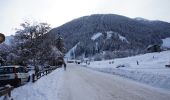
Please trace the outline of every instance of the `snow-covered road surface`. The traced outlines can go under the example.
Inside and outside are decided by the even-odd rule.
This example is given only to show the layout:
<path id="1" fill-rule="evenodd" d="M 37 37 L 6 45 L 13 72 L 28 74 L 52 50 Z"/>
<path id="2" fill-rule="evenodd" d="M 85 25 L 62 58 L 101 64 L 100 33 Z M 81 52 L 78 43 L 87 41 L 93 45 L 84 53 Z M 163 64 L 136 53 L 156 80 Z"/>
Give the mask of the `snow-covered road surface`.
<path id="1" fill-rule="evenodd" d="M 59 93 L 58 94 L 59 100 L 170 100 L 170 92 L 159 89 L 154 88 L 143 84 L 138 83 L 128 79 L 117 76 L 99 72 L 95 71 L 76 65 L 70 64 L 69 66 L 68 64 L 67 71 L 63 73 L 62 80 L 62 84 L 59 90 L 58 89 Z"/>

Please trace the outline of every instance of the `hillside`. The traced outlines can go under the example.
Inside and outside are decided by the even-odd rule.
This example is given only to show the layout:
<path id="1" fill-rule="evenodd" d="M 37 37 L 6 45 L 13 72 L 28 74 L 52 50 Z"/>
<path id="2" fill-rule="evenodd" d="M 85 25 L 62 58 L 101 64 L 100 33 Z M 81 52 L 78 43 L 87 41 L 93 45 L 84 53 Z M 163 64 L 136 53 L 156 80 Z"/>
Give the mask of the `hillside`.
<path id="1" fill-rule="evenodd" d="M 170 68 L 164 66 L 170 64 L 170 51 L 162 51 L 164 52 L 156 53 L 149 53 L 147 54 L 134 56 L 130 57 L 114 59 L 110 60 L 100 61 L 95 61 L 90 63 L 90 65 L 85 65 L 88 67 L 92 69 L 97 70 L 104 72 L 109 73 L 123 77 L 124 77 L 140 82 L 151 85 L 152 86 L 162 88 L 169 90 L 170 90 Z"/>
<path id="2" fill-rule="evenodd" d="M 170 23 L 159 21 L 154 21 L 146 20 L 141 18 L 137 18 L 133 19 L 126 17 L 118 15 L 110 14 L 95 14 L 97 15 L 93 15 L 81 17 L 73 20 L 59 27 L 52 29 L 49 34 L 53 35 L 54 37 L 58 32 L 62 35 L 65 40 L 65 44 L 68 51 L 77 44 L 78 44 L 76 49 L 75 50 L 75 56 L 78 57 L 78 56 L 83 55 L 86 57 L 92 56 L 96 54 L 100 53 L 104 51 L 114 51 L 127 52 L 125 53 L 121 53 L 118 55 L 116 55 L 116 57 L 120 57 L 137 54 L 144 52 L 145 52 L 146 47 L 151 44 L 162 44 L 162 39 L 169 37 L 170 37 Z M 73 55 L 73 52 L 69 55 Z"/>

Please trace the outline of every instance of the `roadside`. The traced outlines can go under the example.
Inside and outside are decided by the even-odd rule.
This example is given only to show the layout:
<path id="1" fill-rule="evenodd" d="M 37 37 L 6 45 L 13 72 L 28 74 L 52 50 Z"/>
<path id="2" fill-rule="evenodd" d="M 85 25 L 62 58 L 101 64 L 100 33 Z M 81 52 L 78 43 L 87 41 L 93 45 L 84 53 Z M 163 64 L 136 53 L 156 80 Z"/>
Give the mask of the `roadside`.
<path id="1" fill-rule="evenodd" d="M 22 86 L 17 88 L 12 91 L 12 96 L 14 100 L 59 100 L 56 98 L 58 98 L 57 94 L 58 92 L 58 88 L 60 84 L 60 79 L 63 75 L 62 76 L 63 72 L 63 69 L 61 68 L 59 68 L 55 70 L 51 73 L 46 76 L 43 77 L 34 83 L 30 82 L 25 85 Z M 2 98 L 0 98 L 0 100 L 2 100 Z"/>
<path id="2" fill-rule="evenodd" d="M 86 68 L 85 68 L 80 65 L 73 64 L 69 64 L 67 65 L 67 69 L 65 72 L 63 68 L 58 68 L 48 75 L 43 77 L 34 83 L 29 83 L 23 86 L 16 88 L 12 93 L 12 97 L 16 100 L 169 100 L 170 98 L 170 92 L 160 89 L 151 87 L 147 85 L 143 84 L 130 80 L 126 78 L 120 77 L 116 75 L 113 75 L 96 71 Z"/>
<path id="3" fill-rule="evenodd" d="M 60 89 L 58 90 L 60 91 L 58 97 L 59 95 L 59 100 L 169 100 L 170 98 L 170 92 L 159 89 L 154 88 L 140 83 L 135 82 L 131 80 L 114 75 L 103 73 L 91 70 L 83 67 L 79 65 L 71 64 L 69 64 L 69 66 L 67 70 L 64 74 L 63 79 L 63 83 Z"/>
<path id="4" fill-rule="evenodd" d="M 113 59 L 114 60 L 97 61 L 91 62 L 90 65 L 84 65 L 84 66 L 89 68 L 95 70 L 103 72 L 108 73 L 115 75 L 119 75 L 119 76 L 128 78 L 139 82 L 147 84 L 151 86 L 168 90 L 170 90 L 170 68 L 164 66 L 170 64 L 170 51 L 162 51 L 164 52 L 149 53 L 147 54 L 134 56 L 130 57 Z"/>

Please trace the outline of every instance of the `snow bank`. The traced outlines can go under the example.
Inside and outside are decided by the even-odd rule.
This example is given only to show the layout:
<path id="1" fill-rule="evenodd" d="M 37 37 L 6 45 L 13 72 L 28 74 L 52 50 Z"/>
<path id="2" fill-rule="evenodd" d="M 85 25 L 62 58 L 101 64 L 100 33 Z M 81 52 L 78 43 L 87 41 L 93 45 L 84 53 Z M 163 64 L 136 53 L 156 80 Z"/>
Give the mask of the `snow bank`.
<path id="1" fill-rule="evenodd" d="M 155 87 L 163 88 L 165 89 L 170 90 L 170 78 L 169 76 L 165 76 L 157 74 L 142 72 L 143 71 L 138 71 L 130 70 L 132 71 L 122 69 L 106 68 L 92 68 L 92 69 L 103 72 L 110 73 L 116 75 L 117 75 L 128 78 L 132 79 L 136 81 L 137 81 L 151 85 Z"/>
<path id="2" fill-rule="evenodd" d="M 43 77 L 36 82 L 34 83 L 29 83 L 23 86 L 17 88 L 12 91 L 12 96 L 14 100 L 58 100 L 58 89 L 61 85 L 60 80 L 61 80 L 60 78 L 63 73 L 63 69 L 58 69 L 54 71 L 46 76 Z M 2 98 L 0 99 L 1 100 Z"/>
<path id="3" fill-rule="evenodd" d="M 135 56 L 133 57 L 121 58 L 112 60 L 100 61 L 91 62 L 90 65 L 86 65 L 87 67 L 100 71 L 122 76 L 128 78 L 144 83 L 157 87 L 166 89 L 170 90 L 170 68 L 166 68 L 165 65 L 170 63 L 170 51 L 163 51 L 165 52 L 155 53 L 150 53 L 142 55 Z M 124 67 L 120 67 L 118 68 L 116 67 L 120 65 L 124 65 Z M 137 61 L 138 63 L 140 65 L 137 65 Z"/>

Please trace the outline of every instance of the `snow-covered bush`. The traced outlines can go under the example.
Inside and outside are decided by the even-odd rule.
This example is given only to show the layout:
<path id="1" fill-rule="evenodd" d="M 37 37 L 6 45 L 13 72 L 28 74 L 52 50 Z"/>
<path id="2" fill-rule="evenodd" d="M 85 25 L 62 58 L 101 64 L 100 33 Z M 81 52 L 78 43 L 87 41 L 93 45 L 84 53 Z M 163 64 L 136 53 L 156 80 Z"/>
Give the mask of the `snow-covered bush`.
<path id="1" fill-rule="evenodd" d="M 94 61 L 101 61 L 103 58 L 102 54 L 96 54 L 94 57 Z"/>
<path id="2" fill-rule="evenodd" d="M 105 60 L 111 59 L 115 58 L 115 54 L 112 52 L 106 51 L 104 55 L 103 55 Z"/>

